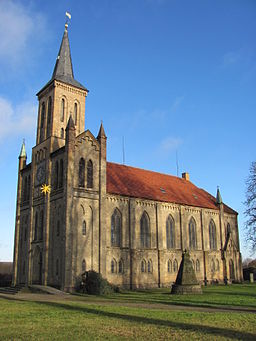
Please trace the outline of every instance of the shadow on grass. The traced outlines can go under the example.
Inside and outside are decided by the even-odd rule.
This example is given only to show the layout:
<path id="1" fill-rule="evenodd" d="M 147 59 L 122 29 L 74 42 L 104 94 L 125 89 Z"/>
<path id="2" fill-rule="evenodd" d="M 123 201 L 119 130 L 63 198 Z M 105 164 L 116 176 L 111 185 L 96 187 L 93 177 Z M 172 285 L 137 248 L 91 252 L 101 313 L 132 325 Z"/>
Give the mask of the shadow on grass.
<path id="1" fill-rule="evenodd" d="M 181 322 L 164 320 L 139 316 L 129 315 L 113 312 L 108 312 L 98 309 L 90 307 L 84 307 L 71 305 L 57 302 L 37 301 L 31 301 L 37 304 L 55 308 L 64 309 L 68 311 L 71 311 L 95 315 L 109 318 L 113 318 L 125 321 L 145 324 L 150 325 L 166 327 L 172 328 L 177 330 L 179 329 L 189 331 L 197 332 L 206 335 L 214 335 L 215 337 L 220 336 L 231 339 L 250 340 L 255 340 L 255 335 L 250 333 L 216 327 L 200 325 L 201 324 L 190 324 Z M 16 301 L 25 301 L 16 298 L 6 297 L 6 299 Z"/>

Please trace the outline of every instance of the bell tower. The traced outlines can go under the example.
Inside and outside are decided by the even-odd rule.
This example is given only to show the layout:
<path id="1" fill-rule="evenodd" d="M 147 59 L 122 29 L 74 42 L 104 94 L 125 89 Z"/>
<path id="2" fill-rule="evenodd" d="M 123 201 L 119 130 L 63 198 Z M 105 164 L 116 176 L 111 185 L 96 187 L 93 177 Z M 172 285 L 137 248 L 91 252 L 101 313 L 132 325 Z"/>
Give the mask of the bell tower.
<path id="1" fill-rule="evenodd" d="M 62 147 L 65 143 L 65 131 L 70 115 L 72 116 L 76 129 L 77 136 L 84 131 L 85 111 L 85 99 L 88 93 L 88 90 L 74 78 L 74 76 L 68 34 L 68 25 L 66 22 L 64 33 L 52 76 L 50 80 L 37 94 L 39 103 L 38 110 L 37 132 L 36 145 L 38 145 L 50 138 L 50 147 L 48 142 L 47 144 L 51 152 L 57 148 Z"/>

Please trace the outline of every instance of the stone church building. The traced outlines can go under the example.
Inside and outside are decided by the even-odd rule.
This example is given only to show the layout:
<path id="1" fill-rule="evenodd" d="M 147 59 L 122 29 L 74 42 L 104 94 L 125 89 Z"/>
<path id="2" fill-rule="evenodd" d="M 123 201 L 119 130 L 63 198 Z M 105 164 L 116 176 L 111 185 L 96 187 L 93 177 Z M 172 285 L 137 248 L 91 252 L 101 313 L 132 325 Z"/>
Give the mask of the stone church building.
<path id="1" fill-rule="evenodd" d="M 97 137 L 88 130 L 84 131 L 85 117 L 85 101 L 89 91 L 74 78 L 67 28 L 67 23 L 51 80 L 36 94 L 39 100 L 36 144 L 32 150 L 32 161 L 28 164 L 23 142 L 19 158 L 13 277 L 13 284 L 38 284 L 54 286 L 66 291 L 73 291 L 79 282 L 83 272 L 91 269 L 98 272 L 111 283 L 127 288 L 144 288 L 169 286 L 175 281 L 182 254 L 185 249 L 189 250 L 197 278 L 201 282 L 223 281 L 226 276 L 229 281 L 242 281 L 241 259 L 238 230 L 237 213 L 222 202 L 219 190 L 216 198 L 190 182 L 188 173 L 183 173 L 181 178 L 106 161 L 107 139 L 102 123 Z M 51 185 L 51 192 L 44 194 L 41 190 L 42 184 Z"/>

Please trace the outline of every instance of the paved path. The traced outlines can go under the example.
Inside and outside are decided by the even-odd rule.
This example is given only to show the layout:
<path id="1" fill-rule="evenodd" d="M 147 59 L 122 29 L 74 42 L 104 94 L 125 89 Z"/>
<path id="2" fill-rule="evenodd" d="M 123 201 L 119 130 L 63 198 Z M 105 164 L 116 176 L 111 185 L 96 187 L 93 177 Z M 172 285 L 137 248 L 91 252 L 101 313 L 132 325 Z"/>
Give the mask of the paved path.
<path id="1" fill-rule="evenodd" d="M 216 307 L 196 306 L 191 306 L 183 305 L 172 303 L 165 304 L 157 303 L 136 303 L 126 302 L 122 299 L 118 299 L 114 301 L 106 299 L 99 297 L 78 296 L 69 294 L 63 295 L 36 294 L 30 293 L 20 293 L 15 295 L 0 294 L 0 298 L 3 298 L 11 300 L 23 301 L 44 302 L 54 302 L 58 303 L 73 302 L 78 302 L 82 303 L 86 305 L 94 305 L 113 306 L 117 305 L 126 307 L 137 308 L 152 309 L 174 311 L 192 311 L 205 312 L 212 313 L 210 312 L 241 313 L 251 313 L 256 314 L 256 308 L 236 306 L 220 306 Z"/>

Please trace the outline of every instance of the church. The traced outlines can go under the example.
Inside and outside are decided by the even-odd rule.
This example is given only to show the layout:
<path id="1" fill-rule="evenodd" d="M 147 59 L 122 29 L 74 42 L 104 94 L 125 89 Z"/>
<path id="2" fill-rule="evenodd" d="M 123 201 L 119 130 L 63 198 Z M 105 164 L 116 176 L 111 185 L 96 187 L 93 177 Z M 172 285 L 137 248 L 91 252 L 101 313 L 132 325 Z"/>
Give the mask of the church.
<path id="1" fill-rule="evenodd" d="M 19 157 L 13 269 L 13 285 L 22 284 L 26 285 L 37 284 L 53 286 L 68 292 L 74 291 L 80 282 L 82 273 L 89 270 L 97 271 L 110 282 L 118 286 L 129 289 L 168 287 L 175 281 L 184 249 L 188 249 L 198 282 L 205 283 L 222 282 L 226 279 L 230 282 L 242 282 L 242 272 L 238 228 L 237 213 L 223 202 L 218 188 L 216 197 L 194 185 L 190 180 L 188 173 L 183 173 L 181 178 L 174 176 L 110 162 L 106 159 L 107 139 L 102 122 L 97 137 L 88 130 L 84 131 L 85 121 L 85 103 L 88 93 L 88 89 L 74 78 L 68 34 L 68 25 L 66 24 L 61 44 L 51 79 L 37 94 L 38 100 L 38 113 L 36 143 L 32 150 L 32 160 L 28 164 L 24 142 Z"/>

